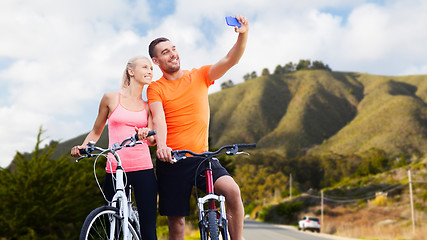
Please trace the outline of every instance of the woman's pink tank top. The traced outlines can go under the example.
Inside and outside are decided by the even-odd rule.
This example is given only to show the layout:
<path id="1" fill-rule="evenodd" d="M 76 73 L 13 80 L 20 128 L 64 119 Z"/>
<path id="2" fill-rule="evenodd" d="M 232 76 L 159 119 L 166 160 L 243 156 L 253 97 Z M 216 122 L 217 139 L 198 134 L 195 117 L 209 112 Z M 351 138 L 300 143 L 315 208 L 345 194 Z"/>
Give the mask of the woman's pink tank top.
<path id="1" fill-rule="evenodd" d="M 120 143 L 125 139 L 135 134 L 135 126 L 139 128 L 147 127 L 148 123 L 148 115 L 145 109 L 138 111 L 131 111 L 124 108 L 120 103 L 120 92 L 119 95 L 119 103 L 108 119 L 109 141 L 110 148 L 115 143 Z M 149 169 L 153 168 L 153 166 L 148 146 L 145 140 L 144 144 L 139 144 L 133 147 L 127 148 L 117 151 L 118 154 L 121 160 L 123 169 L 127 172 Z M 109 173 L 116 171 L 117 163 L 114 159 L 113 155 L 110 152 L 107 163 L 106 170 Z M 111 168 L 109 167 L 111 162 Z"/>

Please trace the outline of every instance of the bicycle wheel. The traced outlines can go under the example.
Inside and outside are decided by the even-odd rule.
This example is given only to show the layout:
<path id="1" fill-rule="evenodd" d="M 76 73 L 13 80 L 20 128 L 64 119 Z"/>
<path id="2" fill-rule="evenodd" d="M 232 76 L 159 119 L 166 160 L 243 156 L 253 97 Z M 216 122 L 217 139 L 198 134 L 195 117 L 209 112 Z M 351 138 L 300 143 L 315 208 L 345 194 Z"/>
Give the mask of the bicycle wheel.
<path id="1" fill-rule="evenodd" d="M 226 219 L 222 219 L 222 227 L 220 227 L 220 231 L 222 238 L 222 240 L 228 240 L 228 223 Z"/>
<path id="2" fill-rule="evenodd" d="M 208 214 L 208 221 L 209 235 L 211 240 L 218 240 L 219 238 L 219 233 L 217 217 L 217 213 L 214 211 L 209 211 Z"/>
<path id="3" fill-rule="evenodd" d="M 118 209 L 113 207 L 108 206 L 104 206 L 96 209 L 91 212 L 87 217 L 83 225 L 80 236 L 80 240 L 92 240 L 96 239 L 101 240 L 106 239 L 113 240 L 109 238 L 110 231 L 112 222 L 115 222 L 116 226 L 115 227 L 114 240 L 122 240 L 123 238 L 123 228 L 122 223 L 119 218 Z M 128 227 L 129 229 L 129 233 L 133 240 L 138 240 L 140 239 L 136 231 L 129 221 Z"/>

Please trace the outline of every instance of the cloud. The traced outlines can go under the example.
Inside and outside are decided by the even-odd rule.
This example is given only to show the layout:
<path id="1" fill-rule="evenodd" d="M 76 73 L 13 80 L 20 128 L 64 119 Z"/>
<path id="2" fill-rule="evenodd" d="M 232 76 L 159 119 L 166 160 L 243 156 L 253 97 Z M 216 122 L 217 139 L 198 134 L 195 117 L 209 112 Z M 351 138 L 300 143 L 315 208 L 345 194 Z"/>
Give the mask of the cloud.
<path id="1" fill-rule="evenodd" d="M 271 73 L 276 66 L 305 59 L 320 60 L 329 65 L 335 71 L 355 71 L 386 75 L 422 74 L 426 72 L 427 33 L 425 29 L 427 18 L 427 2 L 419 0 L 372 1 L 368 0 L 341 1 L 337 0 L 303 1 L 275 0 L 256 1 L 238 0 L 198 1 L 194 0 L 174 1 L 130 1 L 119 0 L 97 1 L 70 0 L 62 1 L 19 1 L 5 0 L 0 3 L 0 27 L 2 34 L 0 41 L 0 82 L 2 86 L 0 102 L 0 150 L 3 154 L 0 165 L 4 167 L 10 162 L 16 150 L 31 151 L 34 146 L 39 127 L 43 126 L 49 139 L 69 139 L 90 130 L 96 117 L 99 102 L 104 92 L 118 90 L 126 61 L 134 55 L 148 55 L 147 46 L 152 39 L 161 36 L 169 37 L 176 45 L 180 54 L 182 66 L 186 69 L 214 63 L 224 56 L 233 45 L 237 37 L 232 28 L 225 25 L 225 16 L 239 14 L 246 16 L 250 22 L 250 32 L 246 51 L 241 61 L 213 86 L 210 92 L 219 91 L 221 82 L 231 79 L 236 83 L 242 82 L 244 74 L 255 71 L 260 75 L 262 68 L 269 68 Z M 161 72 L 155 67 L 155 80 L 161 76 Z"/>

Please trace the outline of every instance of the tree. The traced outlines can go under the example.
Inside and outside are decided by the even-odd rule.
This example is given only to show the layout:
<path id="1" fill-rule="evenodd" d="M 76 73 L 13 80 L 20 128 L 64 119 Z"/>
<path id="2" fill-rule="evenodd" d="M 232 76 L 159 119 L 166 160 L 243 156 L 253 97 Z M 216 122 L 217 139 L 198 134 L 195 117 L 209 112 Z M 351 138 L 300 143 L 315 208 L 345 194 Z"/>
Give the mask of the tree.
<path id="1" fill-rule="evenodd" d="M 305 70 L 310 69 L 311 65 L 311 61 L 309 60 L 300 60 L 296 67 L 297 72 L 299 70 Z"/>
<path id="2" fill-rule="evenodd" d="M 326 64 L 326 65 L 321 61 L 316 61 L 318 60 L 314 61 L 313 62 L 311 66 L 311 69 L 321 69 L 331 71 L 330 67 Z"/>
<path id="3" fill-rule="evenodd" d="M 287 188 L 289 184 L 288 182 L 288 178 L 280 171 L 274 173 L 274 171 L 271 171 L 271 172 L 267 177 L 265 180 L 264 196 L 266 195 L 273 198 L 280 196 L 281 195 L 280 193 L 285 191 Z M 279 193 L 279 195 L 274 194 Z"/>
<path id="4" fill-rule="evenodd" d="M 64 154 L 58 159 L 51 158 L 57 144 L 53 142 L 44 148 L 40 148 L 42 129 L 40 129 L 37 138 L 37 142 L 33 153 L 24 155 L 18 152 L 14 159 L 14 169 L 0 169 L 0 197 L 3 201 L 0 205 L 0 238 L 13 239 L 77 239 L 82 224 L 87 214 L 94 208 L 103 204 L 103 200 L 93 178 L 93 163 L 89 161 L 82 161 L 77 164 Z M 106 172 L 101 167 L 98 171 Z"/>
<path id="5" fill-rule="evenodd" d="M 268 68 L 264 68 L 262 71 L 262 76 L 269 76 L 270 74 L 270 73 Z"/>
<path id="6" fill-rule="evenodd" d="M 284 72 L 282 66 L 278 65 L 277 65 L 273 73 L 273 74 L 277 75 L 278 74 L 282 74 Z"/>
<path id="7" fill-rule="evenodd" d="M 316 61 L 318 60 L 314 61 L 313 62 L 311 66 L 311 69 L 325 69 L 325 66 L 322 61 Z"/>
<path id="8" fill-rule="evenodd" d="M 380 149 L 372 148 L 367 151 L 363 153 L 362 154 L 363 161 L 362 163 L 359 167 L 356 172 L 356 176 L 364 176 L 372 174 L 377 174 L 384 171 L 389 170 L 392 164 L 392 161 L 387 158 L 387 155 L 385 151 Z"/>
<path id="9" fill-rule="evenodd" d="M 257 74 L 254 70 L 250 75 L 251 79 L 252 79 L 257 77 Z"/>
<path id="10" fill-rule="evenodd" d="M 222 90 L 228 88 L 233 87 L 234 85 L 233 81 L 230 79 L 226 81 L 221 84 L 221 88 Z"/>
<path id="11" fill-rule="evenodd" d="M 272 199 L 275 197 L 275 193 L 285 191 L 288 185 L 288 180 L 285 176 L 281 171 L 277 172 L 272 168 L 259 165 L 245 164 L 240 168 L 236 168 L 236 172 L 235 179 L 239 184 L 241 191 L 242 198 L 245 203 L 250 203 L 259 200 L 268 199 Z"/>
<path id="12" fill-rule="evenodd" d="M 250 76 L 251 77 L 249 73 L 245 74 L 243 77 L 244 81 L 250 80 Z"/>
<path id="13" fill-rule="evenodd" d="M 296 71 L 296 65 L 291 62 L 290 62 L 286 64 L 285 64 L 282 69 L 284 73 L 292 72 Z"/>

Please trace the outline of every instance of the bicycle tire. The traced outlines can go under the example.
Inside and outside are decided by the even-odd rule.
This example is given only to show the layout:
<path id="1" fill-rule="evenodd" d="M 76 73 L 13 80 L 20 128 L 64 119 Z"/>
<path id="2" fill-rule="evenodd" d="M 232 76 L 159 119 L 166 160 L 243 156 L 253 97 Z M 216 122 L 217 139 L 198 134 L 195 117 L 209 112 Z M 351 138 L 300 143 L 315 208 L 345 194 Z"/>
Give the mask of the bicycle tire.
<path id="1" fill-rule="evenodd" d="M 114 207 L 108 206 L 104 206 L 95 209 L 88 215 L 83 225 L 80 235 L 80 240 L 92 240 L 96 239 L 100 240 L 105 239 L 109 239 L 109 232 L 111 221 L 109 220 L 116 217 L 116 222 L 119 226 L 116 226 L 116 231 L 115 235 L 114 240 L 123 240 L 123 234 L 122 232 L 123 226 L 120 226 L 122 223 L 119 218 L 118 209 Z M 140 238 L 129 220 L 128 226 L 129 230 L 129 234 L 131 235 L 133 240 L 140 240 Z"/>
<path id="2" fill-rule="evenodd" d="M 217 213 L 214 211 L 209 211 L 208 214 L 208 221 L 209 235 L 211 240 L 219 240 L 219 233 L 217 217 Z"/>

